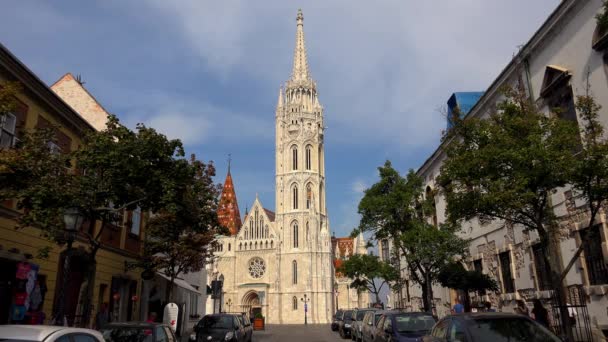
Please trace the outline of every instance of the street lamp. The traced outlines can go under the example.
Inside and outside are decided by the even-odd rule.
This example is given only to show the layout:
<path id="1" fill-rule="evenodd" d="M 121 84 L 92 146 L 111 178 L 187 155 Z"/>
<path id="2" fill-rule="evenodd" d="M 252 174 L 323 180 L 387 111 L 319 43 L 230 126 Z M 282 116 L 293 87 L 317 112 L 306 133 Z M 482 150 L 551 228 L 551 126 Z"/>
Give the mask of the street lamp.
<path id="1" fill-rule="evenodd" d="M 225 303 L 228 308 L 228 312 L 232 312 L 231 311 L 232 300 L 229 298 L 226 303 Z"/>
<path id="2" fill-rule="evenodd" d="M 60 326 L 64 325 L 65 312 L 64 311 L 65 293 L 68 282 L 70 270 L 70 256 L 72 248 L 72 245 L 76 237 L 77 232 L 84 220 L 84 218 L 77 207 L 70 207 L 64 212 L 65 234 L 65 239 L 67 246 L 64 257 L 63 272 L 63 283 L 60 289 L 57 312 L 56 312 L 54 324 Z"/>
<path id="3" fill-rule="evenodd" d="M 305 321 L 305 325 L 307 325 L 307 312 L 308 307 L 307 303 L 310 302 L 310 298 L 309 297 L 308 299 L 306 294 L 304 294 L 303 298 L 300 298 L 303 303 L 304 303 Z"/>

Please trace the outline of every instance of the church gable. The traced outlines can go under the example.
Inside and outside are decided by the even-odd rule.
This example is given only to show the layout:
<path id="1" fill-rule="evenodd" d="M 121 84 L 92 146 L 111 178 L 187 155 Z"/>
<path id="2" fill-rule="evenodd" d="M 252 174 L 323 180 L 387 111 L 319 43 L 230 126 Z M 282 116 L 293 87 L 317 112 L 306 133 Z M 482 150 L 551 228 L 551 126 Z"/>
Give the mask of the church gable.
<path id="1" fill-rule="evenodd" d="M 265 209 L 257 197 L 250 211 L 246 216 L 244 220 L 237 239 L 242 240 L 254 241 L 257 240 L 274 240 L 277 235 L 274 228 L 275 213 L 269 209 Z M 274 242 L 272 244 L 274 247 Z"/>

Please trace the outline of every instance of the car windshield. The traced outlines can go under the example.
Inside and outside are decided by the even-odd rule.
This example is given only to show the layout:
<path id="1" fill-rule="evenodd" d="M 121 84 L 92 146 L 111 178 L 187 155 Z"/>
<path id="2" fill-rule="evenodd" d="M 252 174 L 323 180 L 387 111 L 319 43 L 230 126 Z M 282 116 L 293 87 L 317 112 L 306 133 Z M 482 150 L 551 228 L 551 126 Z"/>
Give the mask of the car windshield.
<path id="1" fill-rule="evenodd" d="M 348 310 L 344 312 L 344 313 L 343 319 L 347 320 L 346 319 L 350 320 L 352 319 L 352 315 L 353 311 L 352 310 Z"/>
<path id="2" fill-rule="evenodd" d="M 426 332 L 432 328 L 435 323 L 435 319 L 431 316 L 423 315 L 395 315 L 396 328 L 398 332 L 403 333 Z"/>
<path id="3" fill-rule="evenodd" d="M 369 311 L 357 311 L 356 319 L 357 321 L 361 321 L 364 318 L 365 314 Z"/>
<path id="4" fill-rule="evenodd" d="M 153 342 L 153 334 L 152 329 L 148 328 L 140 327 L 107 327 L 109 328 L 102 329 L 101 332 L 106 342 Z"/>
<path id="5" fill-rule="evenodd" d="M 231 329 L 233 324 L 233 316 L 205 316 L 202 320 L 202 329 Z"/>
<path id="6" fill-rule="evenodd" d="M 504 341 L 513 342 L 525 341 L 530 342 L 557 342 L 561 340 L 555 336 L 542 326 L 524 318 L 506 318 L 502 317 L 493 319 L 476 319 L 469 328 L 474 340 L 485 341 L 500 342 Z"/>
<path id="7" fill-rule="evenodd" d="M 342 312 L 343 311 L 339 311 L 335 314 L 335 318 L 341 318 Z"/>
<path id="8" fill-rule="evenodd" d="M 376 314 L 375 316 L 375 320 L 374 325 L 377 325 L 378 322 L 382 316 L 382 314 Z"/>

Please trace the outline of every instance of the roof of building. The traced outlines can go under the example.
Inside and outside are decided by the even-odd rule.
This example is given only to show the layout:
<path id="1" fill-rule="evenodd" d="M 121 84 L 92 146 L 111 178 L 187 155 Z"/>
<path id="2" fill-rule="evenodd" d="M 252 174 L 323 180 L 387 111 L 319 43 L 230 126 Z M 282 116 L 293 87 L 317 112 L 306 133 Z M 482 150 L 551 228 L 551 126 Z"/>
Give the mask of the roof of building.
<path id="1" fill-rule="evenodd" d="M 230 170 L 230 167 L 228 171 L 220 199 L 218 210 L 218 217 L 220 224 L 228 229 L 231 235 L 236 235 L 242 225 L 238 203 Z"/>
<path id="2" fill-rule="evenodd" d="M 274 222 L 275 220 L 275 212 L 270 210 L 266 208 L 264 208 L 264 210 L 266 213 L 266 214 L 271 222 Z"/>
<path id="3" fill-rule="evenodd" d="M 3 45 L 0 42 L 0 66 L 11 72 L 13 77 L 23 85 L 43 102 L 47 106 L 59 114 L 61 122 L 66 124 L 79 131 L 95 130 L 95 128 L 77 112 L 74 110 L 54 92 L 35 74 Z"/>

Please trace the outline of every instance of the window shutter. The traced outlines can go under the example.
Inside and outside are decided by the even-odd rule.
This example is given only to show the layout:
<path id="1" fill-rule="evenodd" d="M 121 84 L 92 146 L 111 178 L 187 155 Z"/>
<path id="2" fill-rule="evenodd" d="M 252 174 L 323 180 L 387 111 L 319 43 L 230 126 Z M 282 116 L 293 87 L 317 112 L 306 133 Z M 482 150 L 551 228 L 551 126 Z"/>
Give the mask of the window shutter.
<path id="1" fill-rule="evenodd" d="M 59 130 L 56 130 L 57 143 L 63 153 L 69 153 L 71 150 L 71 143 L 72 139 L 64 133 Z"/>
<path id="2" fill-rule="evenodd" d="M 19 100 L 17 107 L 15 111 L 16 121 L 15 132 L 15 136 L 19 139 L 21 138 L 23 130 L 25 129 L 26 121 L 27 120 L 28 106 L 23 103 L 22 104 Z"/>

